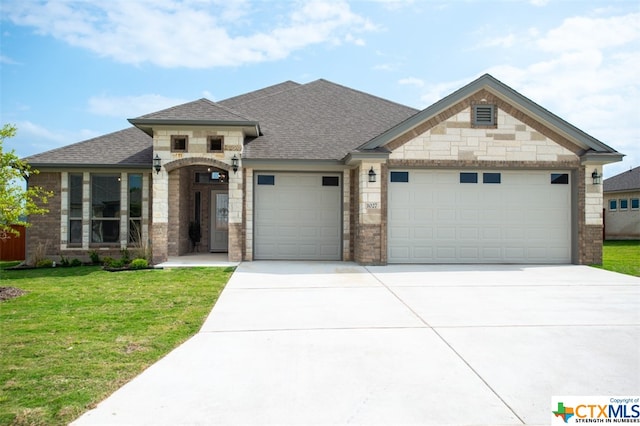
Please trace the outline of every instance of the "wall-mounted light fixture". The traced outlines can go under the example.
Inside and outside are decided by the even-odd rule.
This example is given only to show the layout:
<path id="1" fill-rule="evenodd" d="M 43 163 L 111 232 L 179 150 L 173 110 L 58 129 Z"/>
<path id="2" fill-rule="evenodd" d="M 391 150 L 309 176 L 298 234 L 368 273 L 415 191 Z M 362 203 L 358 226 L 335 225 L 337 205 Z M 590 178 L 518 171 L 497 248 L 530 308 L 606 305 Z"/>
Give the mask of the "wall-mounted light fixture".
<path id="1" fill-rule="evenodd" d="M 239 166 L 239 161 L 238 157 L 234 154 L 233 158 L 231 159 L 232 163 L 232 168 L 234 172 L 234 175 L 237 171 Z"/>
<path id="2" fill-rule="evenodd" d="M 153 167 L 158 175 L 161 169 L 161 159 L 157 153 L 153 160 Z"/>
<path id="3" fill-rule="evenodd" d="M 371 167 L 368 173 L 368 178 L 369 182 L 376 182 L 376 174 L 373 168 L 374 167 Z"/>
<path id="4" fill-rule="evenodd" d="M 598 173 L 598 171 L 599 170 L 595 169 L 594 170 L 591 176 L 592 176 L 593 182 L 594 185 L 598 185 L 601 184 L 602 175 Z"/>

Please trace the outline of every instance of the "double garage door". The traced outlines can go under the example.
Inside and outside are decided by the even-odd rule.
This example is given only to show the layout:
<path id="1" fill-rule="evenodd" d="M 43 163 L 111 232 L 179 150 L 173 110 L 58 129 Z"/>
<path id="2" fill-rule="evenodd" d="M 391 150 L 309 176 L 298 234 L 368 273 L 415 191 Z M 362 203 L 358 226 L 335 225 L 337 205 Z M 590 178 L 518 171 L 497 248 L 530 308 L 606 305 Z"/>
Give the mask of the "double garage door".
<path id="1" fill-rule="evenodd" d="M 342 188 L 340 174 L 300 173 L 256 173 L 254 189 L 254 259 L 317 260 L 341 260 Z"/>
<path id="2" fill-rule="evenodd" d="M 388 192 L 388 263 L 569 263 L 571 259 L 571 206 L 570 173 L 550 171 L 475 171 L 391 170 Z"/>

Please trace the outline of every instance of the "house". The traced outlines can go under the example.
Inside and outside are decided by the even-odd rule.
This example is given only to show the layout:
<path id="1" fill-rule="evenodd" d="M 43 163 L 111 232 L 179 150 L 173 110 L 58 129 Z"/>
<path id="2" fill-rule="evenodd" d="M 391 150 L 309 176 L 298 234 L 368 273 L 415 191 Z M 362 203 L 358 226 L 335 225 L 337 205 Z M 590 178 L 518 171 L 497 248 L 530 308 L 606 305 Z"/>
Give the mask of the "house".
<path id="1" fill-rule="evenodd" d="M 79 257 L 91 250 L 117 254 L 119 250 L 145 240 L 151 243 L 155 262 L 190 253 L 189 223 L 201 223 L 201 251 L 227 252 L 229 260 L 296 259 L 354 261 L 363 264 L 412 263 L 600 263 L 602 250 L 602 186 L 599 181 L 604 164 L 620 161 L 623 155 L 544 109 L 491 76 L 485 75 L 421 111 L 323 80 L 302 84 L 289 81 L 218 102 L 202 99 L 128 120 L 133 127 L 26 158 L 40 172 L 29 182 L 54 191 L 48 216 L 31 218 L 33 226 L 28 233 L 28 248 L 47 240 L 51 256 Z"/>
<path id="2" fill-rule="evenodd" d="M 605 180 L 603 185 L 604 201 L 604 238 L 607 240 L 640 240 L 640 167 L 636 167 Z"/>

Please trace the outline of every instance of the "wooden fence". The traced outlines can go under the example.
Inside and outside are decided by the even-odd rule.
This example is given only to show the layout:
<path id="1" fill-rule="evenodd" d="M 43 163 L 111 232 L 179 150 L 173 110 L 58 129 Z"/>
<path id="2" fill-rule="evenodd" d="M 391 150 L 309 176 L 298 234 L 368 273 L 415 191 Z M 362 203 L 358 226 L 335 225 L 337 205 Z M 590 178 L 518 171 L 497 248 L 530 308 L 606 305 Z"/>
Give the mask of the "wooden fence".
<path id="1" fill-rule="evenodd" d="M 20 236 L 15 236 L 14 234 L 0 231 L 0 261 L 6 261 L 25 260 L 25 249 L 26 245 L 25 228 L 24 226 L 12 226 L 13 229 L 17 230 L 20 234 Z"/>

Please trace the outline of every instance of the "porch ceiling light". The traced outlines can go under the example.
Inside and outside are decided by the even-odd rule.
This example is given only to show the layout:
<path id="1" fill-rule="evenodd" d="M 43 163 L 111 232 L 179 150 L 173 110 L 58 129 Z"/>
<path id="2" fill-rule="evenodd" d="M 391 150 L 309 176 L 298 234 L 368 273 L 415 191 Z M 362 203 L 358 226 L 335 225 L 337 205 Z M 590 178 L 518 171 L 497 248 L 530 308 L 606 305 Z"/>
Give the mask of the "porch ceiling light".
<path id="1" fill-rule="evenodd" d="M 157 153 L 153 160 L 153 167 L 158 175 L 161 169 L 161 159 Z"/>
<path id="2" fill-rule="evenodd" d="M 374 167 L 371 167 L 368 173 L 368 181 L 371 182 L 376 182 L 376 174 L 373 168 Z"/>
<path id="3" fill-rule="evenodd" d="M 595 169 L 594 170 L 591 176 L 592 176 L 593 182 L 594 185 L 598 185 L 601 184 L 602 175 L 598 173 L 598 171 L 599 170 Z"/>
<path id="4" fill-rule="evenodd" d="M 231 159 L 232 163 L 232 168 L 234 172 L 234 175 L 237 171 L 239 166 L 239 161 L 238 157 L 234 154 L 233 158 Z"/>

